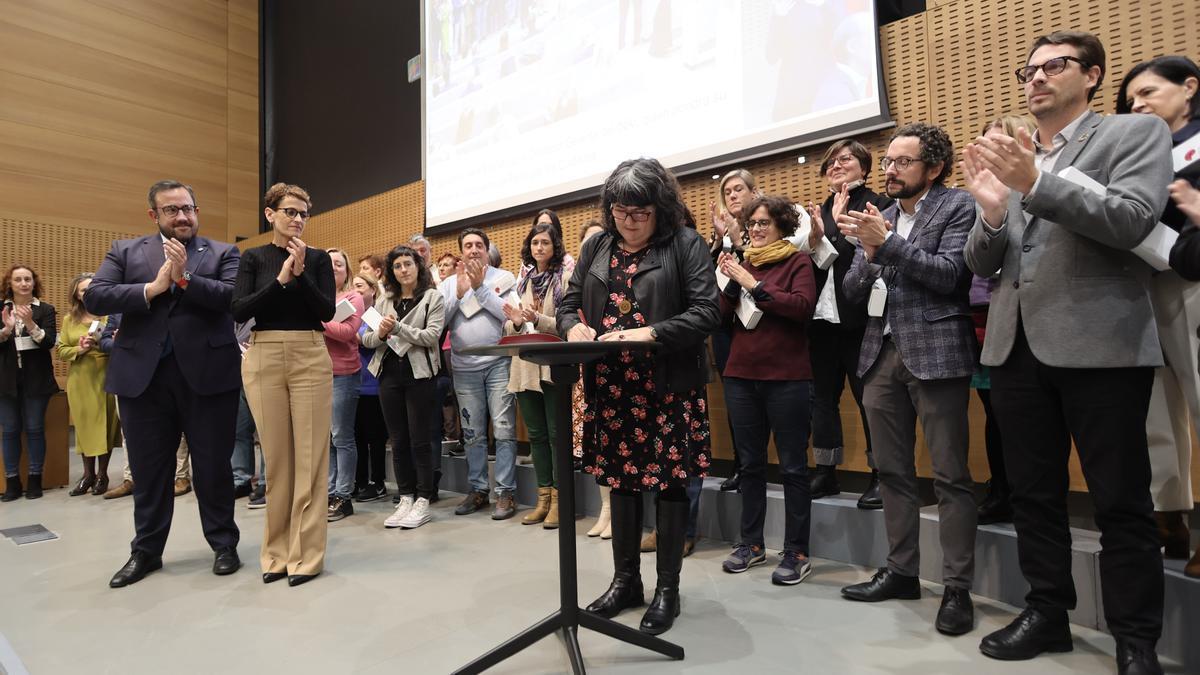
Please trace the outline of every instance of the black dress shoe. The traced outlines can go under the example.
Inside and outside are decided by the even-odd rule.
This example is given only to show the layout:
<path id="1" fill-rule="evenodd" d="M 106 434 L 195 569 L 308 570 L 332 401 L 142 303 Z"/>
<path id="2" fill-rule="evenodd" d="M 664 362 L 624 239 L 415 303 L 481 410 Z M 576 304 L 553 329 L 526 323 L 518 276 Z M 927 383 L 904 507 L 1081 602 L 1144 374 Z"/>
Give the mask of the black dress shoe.
<path id="1" fill-rule="evenodd" d="M 989 489 L 985 498 L 978 508 L 977 519 L 979 525 L 984 525 L 998 523 L 1011 523 L 1013 515 L 1011 504 L 1007 490 L 998 489 L 989 480 Z"/>
<path id="2" fill-rule="evenodd" d="M 880 484 L 877 470 L 873 470 L 871 474 L 871 479 L 867 488 L 862 494 L 857 502 L 857 508 L 865 510 L 877 510 L 883 508 L 883 501 L 880 492 Z"/>
<path id="3" fill-rule="evenodd" d="M 1071 651 L 1073 647 L 1069 626 L 1064 615 L 1061 620 L 1055 621 L 1035 609 L 1027 608 L 1007 626 L 984 637 L 980 645 L 980 651 L 987 656 L 1001 660 L 1025 660 L 1030 659 L 1044 652 L 1062 653 Z"/>
<path id="4" fill-rule="evenodd" d="M 234 486 L 234 499 L 241 499 L 249 496 L 254 489 L 248 481 L 247 482 Z"/>
<path id="5" fill-rule="evenodd" d="M 213 567 L 213 573 L 216 575 L 228 575 L 237 571 L 242 566 L 235 547 L 227 547 L 216 551 Z"/>
<path id="6" fill-rule="evenodd" d="M 293 587 L 298 586 L 306 583 L 314 579 L 319 575 L 315 574 L 305 575 L 297 574 L 288 576 L 288 586 Z"/>
<path id="7" fill-rule="evenodd" d="M 740 474 L 736 472 L 721 483 L 719 487 L 720 491 L 737 491 L 740 487 Z"/>
<path id="8" fill-rule="evenodd" d="M 140 551 L 134 551 L 127 562 L 112 578 L 109 584 L 111 588 L 120 588 L 138 582 L 151 572 L 162 568 L 162 561 L 161 556 L 156 556 Z"/>
<path id="9" fill-rule="evenodd" d="M 285 572 L 266 572 L 268 573 L 263 573 L 262 578 L 264 584 L 268 584 L 285 578 L 289 575 Z"/>
<path id="10" fill-rule="evenodd" d="M 974 617 L 973 604 L 968 589 L 951 587 L 946 587 L 935 624 L 936 629 L 942 634 L 954 636 L 965 634 L 974 629 Z"/>
<path id="11" fill-rule="evenodd" d="M 898 574 L 885 567 L 879 569 L 870 581 L 848 586 L 841 589 L 841 593 L 843 597 L 850 600 L 866 602 L 877 602 L 893 599 L 919 599 L 921 595 L 921 588 L 918 577 Z"/>
<path id="12" fill-rule="evenodd" d="M 1164 672 L 1153 649 L 1134 643 L 1118 640 L 1116 657 L 1119 675 L 1160 675 Z"/>
<path id="13" fill-rule="evenodd" d="M 816 465 L 812 474 L 810 485 L 811 499 L 817 499 L 836 495 L 840 493 L 840 486 L 838 482 L 835 465 Z"/>

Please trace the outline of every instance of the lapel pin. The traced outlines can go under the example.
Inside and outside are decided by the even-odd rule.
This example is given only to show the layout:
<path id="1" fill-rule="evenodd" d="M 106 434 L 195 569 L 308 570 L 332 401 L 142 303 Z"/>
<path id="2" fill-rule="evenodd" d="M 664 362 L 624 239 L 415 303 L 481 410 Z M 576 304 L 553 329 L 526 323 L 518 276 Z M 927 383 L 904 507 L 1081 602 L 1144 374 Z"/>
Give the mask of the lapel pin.
<path id="1" fill-rule="evenodd" d="M 1089 137 L 1089 133 L 1088 132 L 1084 132 L 1078 139 L 1079 142 L 1085 142 L 1087 141 Z"/>

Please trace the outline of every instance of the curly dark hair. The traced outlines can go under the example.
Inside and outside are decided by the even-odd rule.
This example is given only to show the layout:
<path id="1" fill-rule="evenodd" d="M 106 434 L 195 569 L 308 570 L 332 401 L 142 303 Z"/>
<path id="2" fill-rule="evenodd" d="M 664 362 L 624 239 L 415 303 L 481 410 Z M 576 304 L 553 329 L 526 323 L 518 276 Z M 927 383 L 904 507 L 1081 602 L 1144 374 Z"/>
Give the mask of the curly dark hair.
<path id="1" fill-rule="evenodd" d="M 412 259 L 418 270 L 417 282 L 413 297 L 419 297 L 427 290 L 434 287 L 431 274 L 427 266 L 423 265 L 423 258 L 416 250 L 406 245 L 402 244 L 392 249 L 387 255 L 385 272 L 383 282 L 385 290 L 394 297 L 400 297 L 402 290 L 399 282 L 394 275 L 393 265 L 397 258 L 406 256 Z"/>
<path id="2" fill-rule="evenodd" d="M 34 268 L 26 264 L 18 263 L 12 265 L 5 274 L 0 285 L 0 295 L 6 300 L 14 300 L 14 295 L 12 284 L 12 278 L 15 271 L 22 269 L 29 270 L 33 280 L 32 296 L 36 298 L 42 298 L 42 288 L 39 275 Z"/>
<path id="3" fill-rule="evenodd" d="M 753 199 L 743 208 L 740 222 L 745 232 L 749 232 L 748 222 L 756 211 L 761 207 L 766 207 L 769 216 L 773 221 L 782 238 L 794 235 L 799 226 L 799 219 L 794 206 L 790 200 L 784 197 L 775 195 L 763 195 Z"/>
<path id="4" fill-rule="evenodd" d="M 531 240 L 540 233 L 547 233 L 551 240 L 553 248 L 553 253 L 547 269 L 555 269 L 561 266 L 566 253 L 560 230 L 551 223 L 540 223 L 532 226 L 522 245 L 521 258 L 524 265 L 536 267 L 536 262 L 531 253 Z"/>
<path id="5" fill-rule="evenodd" d="M 617 204 L 636 207 L 653 206 L 655 210 L 655 230 L 651 236 L 650 245 L 661 245 L 669 241 L 675 234 L 677 229 L 686 226 L 688 215 L 681 196 L 681 191 L 676 177 L 656 159 L 642 158 L 622 161 L 606 180 L 601 192 L 600 215 L 605 229 L 619 241 L 621 236 L 612 213 L 612 207 Z"/>
<path id="6" fill-rule="evenodd" d="M 1133 79 L 1142 73 L 1147 71 L 1182 87 L 1190 77 L 1200 80 L 1200 67 L 1186 56 L 1174 55 L 1166 55 L 1136 64 L 1125 76 L 1119 87 L 1116 102 L 1116 111 L 1120 114 L 1132 113 L 1132 107 L 1129 101 L 1128 86 Z M 1200 95 L 1195 95 L 1190 99 L 1189 119 L 1200 119 Z"/>
<path id="7" fill-rule="evenodd" d="M 949 135 L 940 127 L 922 122 L 914 122 L 902 126 L 896 130 L 891 139 L 892 140 L 902 137 L 913 137 L 918 139 L 921 145 L 920 160 L 925 164 L 926 168 L 941 163 L 941 170 L 933 181 L 941 185 L 953 169 L 954 147 Z"/>

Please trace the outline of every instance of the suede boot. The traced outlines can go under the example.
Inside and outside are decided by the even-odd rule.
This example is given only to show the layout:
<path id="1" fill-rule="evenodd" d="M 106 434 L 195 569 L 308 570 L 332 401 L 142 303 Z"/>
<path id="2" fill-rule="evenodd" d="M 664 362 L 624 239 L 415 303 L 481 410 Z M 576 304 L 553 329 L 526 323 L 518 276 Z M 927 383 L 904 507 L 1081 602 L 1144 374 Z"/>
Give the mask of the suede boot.
<path id="1" fill-rule="evenodd" d="M 556 488 L 551 488 L 550 493 L 548 511 L 543 521 L 543 529 L 555 529 L 559 527 L 559 515 L 558 492 Z"/>
<path id="2" fill-rule="evenodd" d="M 657 508 L 657 532 L 659 541 L 656 551 L 658 577 L 654 597 L 640 624 L 640 630 L 653 635 L 658 635 L 670 629 L 681 610 L 679 591 L 680 575 L 684 550 L 684 542 L 690 507 L 688 501 L 669 501 L 660 499 Z"/>
<path id="3" fill-rule="evenodd" d="M 549 508 L 551 496 L 551 488 L 547 487 L 539 487 L 537 503 L 535 509 L 522 518 L 522 524 L 525 525 L 540 523 L 544 521 L 547 515 Z"/>
<path id="4" fill-rule="evenodd" d="M 640 573 L 639 537 L 643 515 L 643 504 L 641 495 L 612 491 L 610 497 L 614 577 L 608 590 L 585 609 L 604 618 L 611 618 L 625 609 L 644 605 L 644 591 Z"/>

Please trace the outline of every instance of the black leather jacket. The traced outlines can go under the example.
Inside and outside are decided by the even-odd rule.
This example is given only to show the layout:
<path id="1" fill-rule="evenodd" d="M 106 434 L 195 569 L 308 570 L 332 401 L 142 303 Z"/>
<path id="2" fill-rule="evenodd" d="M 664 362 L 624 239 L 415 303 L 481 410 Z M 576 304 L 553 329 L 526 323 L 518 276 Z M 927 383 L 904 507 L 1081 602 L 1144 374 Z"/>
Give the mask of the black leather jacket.
<path id="1" fill-rule="evenodd" d="M 656 354 L 654 378 L 661 390 L 680 393 L 703 387 L 708 380 L 705 340 L 718 326 L 720 319 L 716 282 L 708 249 L 704 241 L 693 229 L 681 228 L 666 244 L 651 246 L 633 279 L 634 295 L 649 325 L 653 327 L 662 346 Z M 617 239 L 607 231 L 590 238 L 583 247 L 566 291 L 557 310 L 557 329 L 564 339 L 572 327 L 579 323 L 578 311 L 582 309 L 589 326 L 600 326 L 608 294 L 609 262 Z M 585 373 L 585 387 L 590 391 L 593 380 L 588 369 Z"/>

